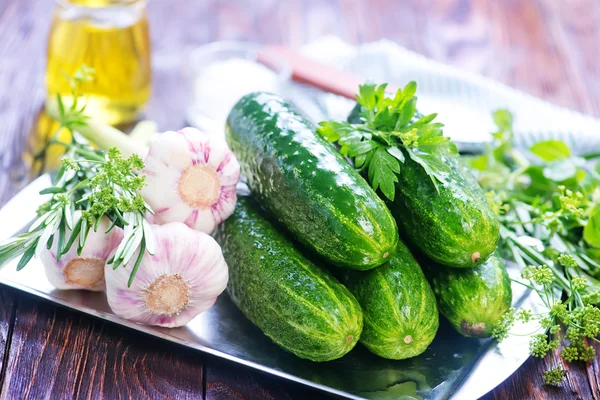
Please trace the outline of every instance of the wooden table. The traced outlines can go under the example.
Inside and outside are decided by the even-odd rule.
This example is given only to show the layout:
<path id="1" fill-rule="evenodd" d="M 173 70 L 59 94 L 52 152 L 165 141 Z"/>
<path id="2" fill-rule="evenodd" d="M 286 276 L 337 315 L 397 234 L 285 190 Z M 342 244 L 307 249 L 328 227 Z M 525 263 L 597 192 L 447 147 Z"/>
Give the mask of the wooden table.
<path id="1" fill-rule="evenodd" d="M 555 103 L 600 117 L 600 66 L 597 49 L 600 42 L 600 3 L 594 0 L 426 0 L 392 1 L 309 0 L 213 1 L 155 0 L 148 6 L 154 49 L 154 96 L 147 113 L 165 130 L 182 127 L 186 86 L 182 76 L 187 52 L 191 48 L 217 39 L 239 39 L 299 46 L 325 34 L 336 34 L 353 44 L 388 38 L 429 57 L 480 73 Z M 136 398 L 291 399 L 319 398 L 319 393 L 195 352 L 190 351 L 60 307 L 0 286 L 0 397 L 5 398 Z M 28 170 L 21 156 L 44 98 L 45 43 L 51 18 L 52 0 L 0 0 L 0 202 L 4 204 L 18 189 L 20 179 Z M 542 385 L 540 375 L 547 365 L 545 361 L 531 358 L 517 373 L 486 397 L 496 399 L 598 399 L 600 395 L 600 367 L 597 360 L 587 366 L 580 364 L 569 367 L 568 381 L 556 389 Z"/>

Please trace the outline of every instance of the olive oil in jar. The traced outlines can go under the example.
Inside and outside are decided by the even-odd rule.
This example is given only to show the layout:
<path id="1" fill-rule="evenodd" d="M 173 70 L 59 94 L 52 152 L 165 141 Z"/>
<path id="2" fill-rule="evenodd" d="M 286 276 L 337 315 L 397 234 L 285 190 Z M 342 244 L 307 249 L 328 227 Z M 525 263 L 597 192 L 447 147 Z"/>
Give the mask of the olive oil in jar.
<path id="1" fill-rule="evenodd" d="M 49 101 L 54 101 L 57 93 L 61 94 L 66 104 L 70 103 L 71 91 L 67 77 L 71 77 L 83 64 L 94 69 L 93 80 L 82 84 L 80 91 L 87 99 L 87 114 L 111 125 L 134 121 L 149 98 L 151 90 L 150 45 L 144 0 L 59 0 L 49 37 L 46 81 Z"/>

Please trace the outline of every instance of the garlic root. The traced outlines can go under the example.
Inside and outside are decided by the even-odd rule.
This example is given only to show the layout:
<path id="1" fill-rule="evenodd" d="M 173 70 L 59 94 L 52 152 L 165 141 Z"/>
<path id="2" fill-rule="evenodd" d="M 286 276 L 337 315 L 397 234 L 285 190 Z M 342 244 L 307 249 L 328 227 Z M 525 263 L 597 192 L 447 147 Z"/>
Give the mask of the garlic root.
<path id="1" fill-rule="evenodd" d="M 82 251 L 81 255 L 77 255 L 77 240 L 66 254 L 62 255 L 59 262 L 57 259 L 57 242 L 56 237 L 50 250 L 44 249 L 40 255 L 48 279 L 56 288 L 64 290 L 73 289 L 83 289 L 93 291 L 102 291 L 106 288 L 104 274 L 105 264 L 111 253 L 119 244 L 123 237 L 123 230 L 115 226 L 107 235 L 105 231 L 110 227 L 110 221 L 103 217 L 96 231 L 90 230 L 86 243 Z"/>
<path id="2" fill-rule="evenodd" d="M 177 132 L 168 131 L 155 137 L 151 142 L 150 148 L 145 160 L 145 168 L 142 172 L 146 177 L 147 186 L 143 189 L 142 194 L 145 200 L 154 210 L 156 223 L 182 222 L 193 229 L 208 233 L 212 232 L 218 224 L 230 216 L 235 208 L 236 196 L 236 188 L 240 175 L 240 167 L 237 160 L 222 138 L 207 134 L 193 128 L 185 128 Z"/>

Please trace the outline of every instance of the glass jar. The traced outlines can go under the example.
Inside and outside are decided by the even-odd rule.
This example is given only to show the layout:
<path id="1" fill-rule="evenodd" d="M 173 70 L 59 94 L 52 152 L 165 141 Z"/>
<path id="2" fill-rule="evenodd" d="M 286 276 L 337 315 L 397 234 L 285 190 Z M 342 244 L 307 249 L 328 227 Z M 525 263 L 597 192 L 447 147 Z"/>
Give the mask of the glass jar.
<path id="1" fill-rule="evenodd" d="M 151 91 L 151 52 L 146 11 L 146 0 L 58 0 L 50 32 L 48 44 L 46 82 L 49 102 L 54 100 L 59 92 L 67 105 L 72 98 L 69 80 L 82 65 L 93 68 L 93 80 L 83 83 L 79 90 L 87 99 L 86 113 L 101 121 L 112 125 L 130 122 L 136 119 L 149 98 Z"/>

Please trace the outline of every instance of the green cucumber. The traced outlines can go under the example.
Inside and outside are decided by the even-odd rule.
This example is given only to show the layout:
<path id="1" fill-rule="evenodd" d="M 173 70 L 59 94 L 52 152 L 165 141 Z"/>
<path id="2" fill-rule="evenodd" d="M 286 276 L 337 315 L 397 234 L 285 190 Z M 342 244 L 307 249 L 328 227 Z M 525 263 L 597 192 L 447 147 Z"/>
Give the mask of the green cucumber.
<path id="1" fill-rule="evenodd" d="M 396 185 L 396 196 L 393 202 L 387 203 L 403 233 L 415 247 L 430 258 L 444 265 L 459 268 L 467 268 L 479 265 L 486 261 L 495 250 L 498 242 L 500 225 L 497 217 L 489 204 L 483 191 L 472 174 L 462 163 L 458 156 L 444 156 L 443 160 L 452 170 L 446 177 L 446 183 L 438 183 L 437 191 L 430 178 L 422 167 L 407 156 L 401 172 L 398 176 L 399 181 Z"/>
<path id="2" fill-rule="evenodd" d="M 415 162 L 405 153 L 405 160 L 396 185 L 396 195 L 394 201 L 387 203 L 395 218 L 400 231 L 413 245 L 430 258 L 444 265 L 458 268 L 471 267 L 483 263 L 495 250 L 498 242 L 500 225 L 498 219 L 488 202 L 482 189 L 473 175 L 457 156 L 445 156 L 443 161 L 449 165 L 451 171 L 446 177 L 446 183 L 438 183 L 437 190 L 421 165 Z M 347 118 L 350 123 L 360 123 L 360 106 L 358 103 Z"/>
<path id="3" fill-rule="evenodd" d="M 229 145 L 239 161 L 248 185 L 255 197 L 280 223 L 291 231 L 297 239 L 330 262 L 338 266 L 361 270 L 371 269 L 384 263 L 389 255 L 395 251 L 398 240 L 396 223 L 384 203 L 361 176 L 335 149 L 332 145 L 316 134 L 314 125 L 278 96 L 265 93 L 254 93 L 245 96 L 232 108 L 227 121 L 226 136 Z"/>
<path id="4" fill-rule="evenodd" d="M 510 308 L 512 301 L 511 282 L 506 270 L 504 261 L 494 253 L 485 263 L 470 269 L 452 269 L 432 263 L 424 268 L 437 298 L 440 313 L 445 316 L 459 333 L 468 337 L 489 337 L 493 328 Z"/>
<path id="5" fill-rule="evenodd" d="M 363 311 L 364 325 L 360 340 L 370 351 L 381 357 L 398 360 L 414 357 L 424 352 L 433 340 L 439 327 L 439 316 L 435 296 L 419 265 L 405 245 L 400 241 L 397 251 L 387 263 L 376 269 L 364 272 L 354 271 L 347 271 L 344 275 L 343 281 L 359 302 Z"/>
<path id="6" fill-rule="evenodd" d="M 217 228 L 216 237 L 222 248 L 229 270 L 228 292 L 233 302 L 250 321 L 281 347 L 301 358 L 317 361 L 327 361 L 339 358 L 351 350 L 359 339 L 362 330 L 363 318 L 360 306 L 349 290 L 327 272 L 306 258 L 284 234 L 280 233 L 272 223 L 266 219 L 264 213 L 251 199 L 240 196 L 234 214 Z"/>

